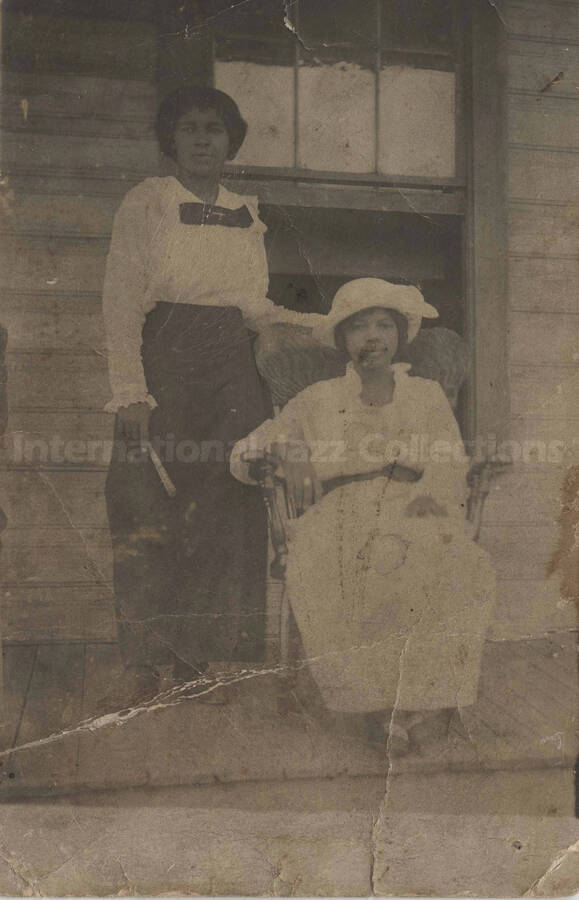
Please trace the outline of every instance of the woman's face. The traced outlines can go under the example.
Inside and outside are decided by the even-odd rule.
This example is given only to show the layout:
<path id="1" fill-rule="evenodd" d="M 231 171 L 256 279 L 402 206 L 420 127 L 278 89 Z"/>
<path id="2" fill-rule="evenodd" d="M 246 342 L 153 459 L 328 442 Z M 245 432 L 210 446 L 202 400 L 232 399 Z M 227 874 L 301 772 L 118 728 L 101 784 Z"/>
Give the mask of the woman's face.
<path id="1" fill-rule="evenodd" d="M 344 323 L 343 330 L 346 349 L 352 361 L 359 367 L 365 369 L 380 369 L 389 367 L 397 351 L 399 343 L 399 338 L 397 326 L 393 317 L 387 310 L 379 308 L 372 308 L 356 314 Z"/>
<path id="2" fill-rule="evenodd" d="M 201 177 L 219 177 L 228 158 L 229 148 L 229 135 L 222 119 L 214 109 L 202 110 L 194 108 L 184 113 L 178 120 L 175 130 L 174 141 L 176 153 L 176 160 L 180 171 L 187 175 Z"/>

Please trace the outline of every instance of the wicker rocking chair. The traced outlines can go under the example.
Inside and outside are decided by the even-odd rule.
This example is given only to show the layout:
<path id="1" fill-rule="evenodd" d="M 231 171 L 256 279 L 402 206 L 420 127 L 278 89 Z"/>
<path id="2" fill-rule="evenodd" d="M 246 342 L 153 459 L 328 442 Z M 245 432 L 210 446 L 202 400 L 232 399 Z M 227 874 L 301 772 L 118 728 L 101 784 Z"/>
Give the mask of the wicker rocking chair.
<path id="1" fill-rule="evenodd" d="M 345 361 L 338 351 L 315 344 L 305 330 L 284 326 L 282 333 L 278 330 L 261 334 L 256 341 L 255 350 L 258 369 L 269 385 L 275 407 L 278 411 L 301 390 L 318 381 L 338 377 L 345 373 Z M 442 326 L 421 331 L 409 348 L 410 374 L 439 381 L 454 410 L 470 362 L 468 346 L 458 334 Z M 284 479 L 277 473 L 279 460 L 272 455 L 245 456 L 245 461 L 250 463 L 261 487 L 267 512 L 273 555 L 269 575 L 283 584 L 288 555 L 287 522 L 296 516 L 286 491 Z M 468 493 L 466 515 L 474 541 L 479 539 L 485 503 L 493 478 L 507 468 L 508 462 L 488 458 L 473 462 L 467 475 Z M 284 591 L 281 600 L 279 637 L 281 664 L 287 663 L 290 653 L 290 609 Z"/>

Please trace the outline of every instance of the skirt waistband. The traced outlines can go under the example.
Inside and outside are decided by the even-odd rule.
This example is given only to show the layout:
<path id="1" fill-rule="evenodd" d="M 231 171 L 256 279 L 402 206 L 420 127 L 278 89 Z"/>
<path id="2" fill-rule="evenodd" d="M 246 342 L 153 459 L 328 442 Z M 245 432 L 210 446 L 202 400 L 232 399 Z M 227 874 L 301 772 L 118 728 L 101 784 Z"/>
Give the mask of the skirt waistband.
<path id="1" fill-rule="evenodd" d="M 183 303 L 176 303 L 161 301 L 146 315 L 145 329 L 155 332 L 161 329 L 175 332 L 182 328 L 190 329 L 195 326 L 210 327 L 245 327 L 241 308 L 237 306 L 224 306 L 202 305 Z"/>

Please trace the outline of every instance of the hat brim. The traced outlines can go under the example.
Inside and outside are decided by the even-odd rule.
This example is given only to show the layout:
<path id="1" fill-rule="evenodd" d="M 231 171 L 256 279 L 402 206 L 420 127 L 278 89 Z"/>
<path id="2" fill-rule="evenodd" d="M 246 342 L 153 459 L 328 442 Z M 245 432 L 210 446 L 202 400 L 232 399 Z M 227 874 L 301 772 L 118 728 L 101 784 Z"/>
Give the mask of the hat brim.
<path id="1" fill-rule="evenodd" d="M 395 308 L 392 304 L 371 302 L 366 306 L 344 314 L 332 314 L 331 310 L 325 320 L 313 328 L 313 337 L 321 343 L 336 348 L 335 337 L 335 330 L 341 324 L 366 309 L 379 308 L 396 311 L 406 319 L 408 324 L 407 340 L 410 344 L 419 332 L 423 318 L 433 319 L 438 317 L 438 311 L 431 305 L 425 302 L 421 313 L 403 311 Z"/>

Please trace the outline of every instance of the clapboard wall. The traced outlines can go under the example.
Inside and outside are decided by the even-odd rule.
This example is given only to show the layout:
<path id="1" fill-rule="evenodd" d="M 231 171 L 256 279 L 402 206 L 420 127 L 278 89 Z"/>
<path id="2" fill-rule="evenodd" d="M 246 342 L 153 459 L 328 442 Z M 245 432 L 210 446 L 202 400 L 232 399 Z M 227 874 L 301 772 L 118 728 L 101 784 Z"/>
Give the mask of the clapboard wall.
<path id="1" fill-rule="evenodd" d="M 157 48 L 156 4 L 151 0 L 99 0 L 98 5 L 84 0 L 7 0 L 4 19 L 4 69 L 2 85 L 3 144 L 2 267 L 2 323 L 9 332 L 8 383 L 10 414 L 0 470 L 0 502 L 9 517 L 1 554 L 2 630 L 4 642 L 115 641 L 110 545 L 103 494 L 105 463 L 97 442 L 111 439 L 112 417 L 101 411 L 108 397 L 104 337 L 100 309 L 103 272 L 113 216 L 124 193 L 143 177 L 158 172 L 159 160 L 151 125 L 157 102 L 156 68 Z"/>
<path id="2" fill-rule="evenodd" d="M 507 33 L 507 92 L 505 108 L 507 134 L 509 294 L 508 370 L 511 404 L 509 429 L 516 453 L 532 440 L 544 443 L 549 460 L 534 459 L 529 443 L 527 462 L 519 461 L 511 473 L 495 481 L 486 515 L 482 542 L 492 551 L 499 574 L 500 601 L 494 628 L 494 637 L 537 635 L 575 624 L 573 605 L 561 601 L 558 576 L 546 579 L 547 565 L 556 543 L 561 487 L 567 466 L 578 462 L 579 389 L 578 352 L 579 325 L 577 240 L 579 228 L 579 4 L 573 0 L 510 0 L 497 9 Z M 555 462 L 562 445 L 568 452 Z"/>

